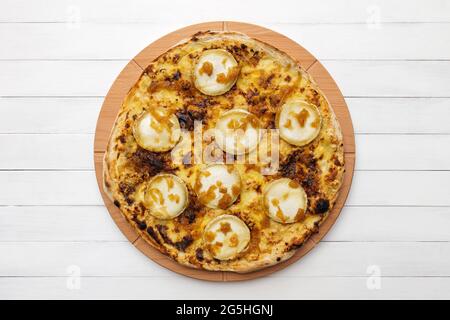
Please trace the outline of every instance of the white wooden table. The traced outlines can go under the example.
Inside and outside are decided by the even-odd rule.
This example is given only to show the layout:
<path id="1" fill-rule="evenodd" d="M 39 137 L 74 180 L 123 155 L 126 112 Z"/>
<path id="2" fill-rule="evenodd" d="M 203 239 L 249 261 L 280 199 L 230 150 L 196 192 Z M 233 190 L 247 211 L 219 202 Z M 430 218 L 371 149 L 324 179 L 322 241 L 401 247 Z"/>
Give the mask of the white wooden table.
<path id="1" fill-rule="evenodd" d="M 214 7 L 211 1 L 187 1 L 109 0 L 48 0 L 44 1 L 2 0 L 0 4 L 0 298 L 246 298 L 250 299 L 371 298 L 450 298 L 450 1 L 442 0 L 421 1 L 335 0 L 297 1 L 227 0 Z M 354 182 L 347 204 L 332 231 L 311 253 L 294 265 L 269 277 L 242 283 L 210 283 L 179 276 L 156 265 L 127 242 L 110 218 L 101 200 L 93 172 L 93 132 L 102 100 L 116 75 L 137 52 L 160 36 L 185 25 L 204 21 L 225 19 L 257 23 L 285 34 L 304 46 L 324 63 L 341 88 L 351 111 L 356 134 L 357 160 Z"/>

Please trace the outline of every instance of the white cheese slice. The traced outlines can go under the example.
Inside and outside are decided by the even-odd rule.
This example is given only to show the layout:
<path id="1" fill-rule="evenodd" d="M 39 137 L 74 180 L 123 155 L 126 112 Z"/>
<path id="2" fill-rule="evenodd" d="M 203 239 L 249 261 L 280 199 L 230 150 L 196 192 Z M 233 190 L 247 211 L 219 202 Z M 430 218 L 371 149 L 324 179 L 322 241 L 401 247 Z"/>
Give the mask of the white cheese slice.
<path id="1" fill-rule="evenodd" d="M 208 207 L 216 209 L 218 208 L 225 209 L 232 205 L 235 202 L 241 191 L 241 179 L 239 173 L 231 165 L 219 164 L 213 164 L 200 171 L 197 177 L 194 188 L 198 196 L 200 202 Z"/>
<path id="2" fill-rule="evenodd" d="M 221 215 L 211 220 L 206 226 L 203 233 L 203 241 L 210 252 L 216 259 L 223 260 L 228 260 L 235 257 L 247 248 L 251 237 L 249 228 L 247 226 L 243 221 L 236 216 L 225 214 L 226 215 Z"/>
<path id="3" fill-rule="evenodd" d="M 231 154 L 240 155 L 251 152 L 257 147 L 261 137 L 261 125 L 259 119 L 251 113 L 242 109 L 232 109 L 221 115 L 216 124 L 214 131 L 215 140 L 220 149 Z"/>
<path id="4" fill-rule="evenodd" d="M 167 151 L 173 148 L 179 140 L 181 136 L 181 132 L 179 122 L 177 118 L 174 114 L 170 115 L 164 109 L 155 109 L 155 110 L 144 112 L 135 122 L 133 129 L 133 134 L 138 144 L 143 148 L 150 151 L 159 152 Z"/>
<path id="5" fill-rule="evenodd" d="M 230 90 L 237 80 L 239 73 L 239 66 L 232 54 L 225 50 L 221 49 L 211 49 L 203 52 L 198 59 L 193 72 L 195 85 L 198 90 L 207 95 L 215 96 L 220 95 Z"/>
<path id="6" fill-rule="evenodd" d="M 264 203 L 268 216 L 273 220 L 280 223 L 293 223 L 301 220 L 304 218 L 307 207 L 307 196 L 303 188 L 296 182 L 287 178 L 282 178 L 273 181 L 266 186 L 263 191 L 264 195 Z"/>
<path id="7" fill-rule="evenodd" d="M 188 204 L 189 197 L 188 194 L 188 190 L 184 182 L 177 176 L 170 174 L 159 174 L 151 179 L 145 191 L 144 200 L 144 204 L 149 210 L 150 214 L 159 219 L 171 219 L 176 217 L 184 211 Z"/>
<path id="8" fill-rule="evenodd" d="M 276 121 L 276 125 L 279 130 L 280 137 L 290 144 L 297 146 L 302 146 L 307 144 L 314 140 L 320 132 L 322 120 L 320 113 L 316 106 L 313 105 L 301 100 L 293 100 L 287 102 L 282 106 L 280 111 L 277 115 Z"/>

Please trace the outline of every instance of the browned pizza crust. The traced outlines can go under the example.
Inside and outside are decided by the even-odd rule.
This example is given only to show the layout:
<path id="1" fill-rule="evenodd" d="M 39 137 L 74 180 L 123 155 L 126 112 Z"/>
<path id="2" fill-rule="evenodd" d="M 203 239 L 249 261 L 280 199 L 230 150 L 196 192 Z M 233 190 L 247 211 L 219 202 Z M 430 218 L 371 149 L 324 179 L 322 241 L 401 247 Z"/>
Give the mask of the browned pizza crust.
<path id="1" fill-rule="evenodd" d="M 342 183 L 344 168 L 344 155 L 342 135 L 337 119 L 326 98 L 305 70 L 295 61 L 284 53 L 269 45 L 235 32 L 206 32 L 197 34 L 174 47 L 159 57 L 148 67 L 125 100 L 118 114 L 104 158 L 104 190 L 130 223 L 149 244 L 184 265 L 211 270 L 249 272 L 275 264 L 290 258 L 295 252 L 318 228 L 327 217 L 335 202 Z M 307 146 L 297 147 L 280 141 L 280 166 L 275 175 L 265 176 L 260 173 L 263 164 L 235 164 L 243 182 L 243 190 L 236 203 L 227 209 L 211 209 L 200 204 L 194 191 L 195 178 L 205 165 L 172 163 L 170 152 L 150 152 L 138 146 L 132 134 L 133 123 L 143 110 L 163 106 L 172 110 L 177 116 L 182 128 L 192 135 L 195 120 L 202 120 L 204 129 L 213 128 L 218 117 L 226 111 L 238 106 L 256 115 L 265 128 L 273 128 L 277 111 L 286 100 L 295 96 L 318 107 L 322 118 L 322 126 L 318 137 Z M 222 95 L 213 97 L 204 95 L 194 87 L 192 77 L 192 67 L 202 50 L 216 48 L 224 49 L 233 54 L 241 68 L 238 80 L 231 90 Z M 189 207 L 179 216 L 171 220 L 159 220 L 152 216 L 142 202 L 139 187 L 158 173 L 172 173 L 180 177 L 189 187 Z M 233 260 L 222 261 L 213 258 L 202 241 L 202 230 L 211 219 L 224 213 L 234 215 L 242 219 L 250 229 L 251 239 L 248 248 Z M 303 221 L 290 224 L 277 223 L 268 217 L 262 203 L 262 189 L 268 182 L 281 177 L 293 179 L 303 187 L 308 197 L 308 207 Z M 192 154 L 180 154 L 183 161 L 192 158 Z"/>

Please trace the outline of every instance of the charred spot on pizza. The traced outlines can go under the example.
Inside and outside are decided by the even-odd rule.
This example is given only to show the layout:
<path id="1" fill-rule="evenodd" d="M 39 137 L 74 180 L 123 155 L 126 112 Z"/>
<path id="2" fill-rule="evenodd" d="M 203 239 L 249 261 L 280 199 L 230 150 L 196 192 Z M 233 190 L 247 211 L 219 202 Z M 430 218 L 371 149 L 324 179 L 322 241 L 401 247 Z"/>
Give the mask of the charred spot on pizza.
<path id="1" fill-rule="evenodd" d="M 174 73 L 166 76 L 164 80 L 168 82 L 172 83 L 176 82 L 181 79 L 182 75 L 180 71 L 177 69 Z"/>
<path id="2" fill-rule="evenodd" d="M 136 203 L 136 204 L 133 208 L 133 216 L 135 220 L 138 216 L 141 217 L 145 216 L 145 214 L 147 210 L 143 204 L 143 203 L 138 202 L 140 203 Z"/>
<path id="3" fill-rule="evenodd" d="M 118 200 L 114 200 L 114 202 L 113 202 L 116 207 L 119 208 L 121 207 L 119 206 L 121 206 L 119 201 Z"/>
<path id="4" fill-rule="evenodd" d="M 286 249 L 286 253 L 287 252 L 294 250 L 300 249 L 303 245 L 303 243 L 293 243 L 289 245 L 288 245 Z"/>
<path id="5" fill-rule="evenodd" d="M 190 114 L 185 110 L 184 111 L 178 112 L 177 111 L 176 115 L 180 124 L 180 127 L 183 129 L 191 131 L 194 129 L 194 121 Z"/>
<path id="6" fill-rule="evenodd" d="M 329 205 L 329 201 L 330 200 L 321 198 L 316 202 L 315 209 L 315 213 L 320 214 L 322 214 L 328 211 L 330 204 Z"/>
<path id="7" fill-rule="evenodd" d="M 246 49 L 244 49 L 240 46 L 236 45 L 229 45 L 231 46 L 227 46 L 226 50 L 232 54 L 238 63 L 241 63 L 246 60 Z"/>
<path id="8" fill-rule="evenodd" d="M 272 73 L 267 76 L 264 76 L 259 79 L 259 84 L 262 88 L 267 89 L 271 85 L 272 81 L 275 77 L 275 74 Z"/>
<path id="9" fill-rule="evenodd" d="M 120 182 L 119 185 L 119 189 L 122 194 L 126 197 L 132 194 L 135 190 L 134 186 L 124 182 Z"/>
<path id="10" fill-rule="evenodd" d="M 145 221 L 137 219 L 137 218 L 132 219 L 134 220 L 139 230 L 143 230 L 142 231 L 146 229 L 147 227 L 147 225 Z"/>
<path id="11" fill-rule="evenodd" d="M 270 119 L 267 123 L 267 129 L 276 129 L 275 119 L 271 118 L 273 119 Z"/>
<path id="12" fill-rule="evenodd" d="M 190 81 L 185 80 L 181 80 L 180 82 L 179 80 L 179 88 L 181 91 L 182 92 L 186 92 L 192 89 L 192 85 Z"/>
<path id="13" fill-rule="evenodd" d="M 202 248 L 197 248 L 196 251 L 196 259 L 199 261 L 203 261 L 204 259 L 204 252 Z"/>
<path id="14" fill-rule="evenodd" d="M 333 162 L 337 167 L 341 167 L 342 165 L 342 164 L 339 159 L 335 156 L 333 156 L 334 160 Z"/>
<path id="15" fill-rule="evenodd" d="M 145 222 L 146 221 L 139 221 L 137 224 L 138 228 L 141 230 L 145 230 L 147 226 Z"/>
<path id="16" fill-rule="evenodd" d="M 202 208 L 196 196 L 191 193 L 190 192 L 189 200 L 189 204 L 188 206 L 181 215 L 177 218 L 180 223 L 184 225 L 188 225 L 193 224 L 195 220 L 197 215 L 200 211 Z"/>
<path id="17" fill-rule="evenodd" d="M 213 105 L 217 103 L 215 100 L 210 97 L 201 97 L 201 98 L 194 102 L 193 104 L 198 107 L 201 108 L 206 108 Z"/>
<path id="18" fill-rule="evenodd" d="M 319 232 L 319 228 L 320 220 L 318 220 L 314 222 L 313 226 L 310 230 L 311 233 L 314 234 Z"/>
<path id="19" fill-rule="evenodd" d="M 134 201 L 134 199 L 130 197 L 135 191 L 135 187 L 132 185 L 124 182 L 120 182 L 119 185 L 119 189 L 128 205 L 131 205 Z"/>
<path id="20" fill-rule="evenodd" d="M 278 108 L 281 104 L 282 98 L 279 94 L 274 94 L 269 97 L 269 101 L 270 105 L 274 108 Z"/>
<path id="21" fill-rule="evenodd" d="M 199 37 L 204 34 L 206 34 L 213 33 L 209 30 L 205 31 L 200 31 L 196 32 L 193 36 L 192 34 L 191 40 L 195 42 L 199 40 L 198 37 Z"/>
<path id="22" fill-rule="evenodd" d="M 310 102 L 316 106 L 319 106 L 320 104 L 321 95 L 318 92 L 318 91 L 310 87 L 308 87 L 305 91 L 305 95 L 309 102 Z"/>
<path id="23" fill-rule="evenodd" d="M 253 66 L 257 66 L 263 55 L 260 51 L 256 51 L 252 49 L 251 52 L 251 54 L 248 61 Z"/>
<path id="24" fill-rule="evenodd" d="M 183 110 L 176 113 L 181 128 L 186 130 L 191 131 L 194 129 L 194 122 L 197 121 L 203 121 L 206 115 L 206 109 L 202 107 L 200 108 L 192 106 L 189 106 Z"/>
<path id="25" fill-rule="evenodd" d="M 156 227 L 161 237 L 164 242 L 170 245 L 173 245 L 173 243 L 169 236 L 168 236 L 167 232 L 168 228 L 167 226 L 158 224 Z"/>
<path id="26" fill-rule="evenodd" d="M 310 151 L 306 149 L 307 150 L 297 150 L 292 153 L 281 163 L 279 172 L 282 177 L 286 177 L 299 182 L 302 186 L 309 197 L 317 195 L 320 189 L 320 184 L 318 170 L 317 165 L 317 161 L 314 156 Z"/>
<path id="27" fill-rule="evenodd" d="M 149 75 L 154 74 L 154 66 L 155 65 L 151 64 L 150 65 L 149 64 L 145 70 L 144 69 L 144 74 Z"/>
<path id="28" fill-rule="evenodd" d="M 123 134 L 119 136 L 118 139 L 122 144 L 125 144 L 126 142 L 126 138 L 124 134 Z"/>
<path id="29" fill-rule="evenodd" d="M 286 160 L 281 163 L 279 171 L 281 176 L 286 178 L 295 179 L 297 176 L 297 162 L 300 155 L 300 151 L 296 151 L 288 155 Z"/>
<path id="30" fill-rule="evenodd" d="M 134 154 L 131 157 L 132 161 L 134 162 L 136 167 L 149 173 L 150 176 L 154 176 L 162 171 L 167 171 L 171 169 L 169 162 L 170 160 L 170 152 L 165 152 L 161 153 L 149 151 L 140 147 L 138 147 Z"/>
<path id="31" fill-rule="evenodd" d="M 183 236 L 183 238 L 179 241 L 174 242 L 169 236 L 168 233 L 168 227 L 164 225 L 157 225 L 156 227 L 161 237 L 165 243 L 174 247 L 178 250 L 184 252 L 193 242 L 193 237 L 190 235 Z"/>
<path id="32" fill-rule="evenodd" d="M 256 105 L 261 101 L 260 94 L 257 88 L 249 88 L 247 92 L 244 93 L 247 104 L 251 106 L 255 106 Z"/>
<path id="33" fill-rule="evenodd" d="M 329 182 L 331 182 L 335 180 L 338 174 L 338 168 L 334 167 L 332 167 L 329 169 L 329 173 L 326 176 L 326 180 Z"/>
<path id="34" fill-rule="evenodd" d="M 177 64 L 180 59 L 180 55 L 177 53 L 175 54 L 174 54 L 172 58 L 172 62 L 175 64 Z"/>
<path id="35" fill-rule="evenodd" d="M 307 171 L 305 176 L 300 180 L 302 186 L 305 190 L 305 191 L 308 196 L 308 197 L 315 196 L 319 194 L 320 186 L 317 175 L 311 172 Z"/>
<path id="36" fill-rule="evenodd" d="M 183 237 L 182 240 L 175 242 L 173 245 L 176 249 L 184 252 L 193 242 L 194 241 L 192 236 L 191 235 L 187 235 Z"/>
<path id="37" fill-rule="evenodd" d="M 264 105 L 249 105 L 248 111 L 253 114 L 259 117 L 260 118 L 264 116 L 269 110 L 267 105 L 263 104 Z"/>
<path id="38" fill-rule="evenodd" d="M 178 81 L 181 77 L 181 72 L 179 70 L 175 70 L 177 71 L 172 75 L 171 80 L 174 81 Z"/>
<path id="39" fill-rule="evenodd" d="M 157 244 L 161 244 L 161 242 L 155 230 L 150 226 L 146 229 L 147 233 Z"/>

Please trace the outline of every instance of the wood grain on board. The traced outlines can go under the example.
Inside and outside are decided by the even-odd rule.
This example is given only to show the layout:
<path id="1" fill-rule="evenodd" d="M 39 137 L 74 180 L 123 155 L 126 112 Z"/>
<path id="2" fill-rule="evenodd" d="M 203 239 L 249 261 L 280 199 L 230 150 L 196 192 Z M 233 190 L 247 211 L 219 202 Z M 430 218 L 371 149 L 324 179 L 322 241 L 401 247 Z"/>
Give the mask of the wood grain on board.
<path id="1" fill-rule="evenodd" d="M 353 126 L 347 106 L 341 92 L 332 78 L 326 70 L 307 50 L 283 35 L 262 27 L 246 23 L 223 21 L 216 21 L 189 26 L 170 33 L 149 45 L 127 64 L 114 83 L 108 93 L 101 109 L 96 128 L 94 147 L 94 157 L 96 176 L 102 197 L 109 212 L 114 221 L 130 242 L 148 257 L 160 265 L 175 272 L 197 279 L 213 281 L 237 281 L 253 279 L 267 275 L 282 269 L 295 262 L 311 250 L 325 235 L 333 225 L 340 213 L 349 192 L 352 180 L 355 162 L 355 147 Z M 329 216 L 321 227 L 318 233 L 313 236 L 288 260 L 271 267 L 250 273 L 214 272 L 189 268 L 181 265 L 152 247 L 136 232 L 104 192 L 103 187 L 103 157 L 112 127 L 118 111 L 126 95 L 139 78 L 146 67 L 157 57 L 173 46 L 197 32 L 206 30 L 231 31 L 241 32 L 259 40 L 267 43 L 287 53 L 300 63 L 310 73 L 327 97 L 336 114 L 344 134 L 345 164 L 345 171 L 344 181 L 335 205 Z"/>

